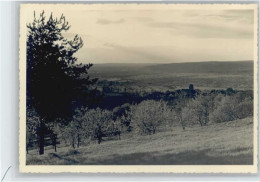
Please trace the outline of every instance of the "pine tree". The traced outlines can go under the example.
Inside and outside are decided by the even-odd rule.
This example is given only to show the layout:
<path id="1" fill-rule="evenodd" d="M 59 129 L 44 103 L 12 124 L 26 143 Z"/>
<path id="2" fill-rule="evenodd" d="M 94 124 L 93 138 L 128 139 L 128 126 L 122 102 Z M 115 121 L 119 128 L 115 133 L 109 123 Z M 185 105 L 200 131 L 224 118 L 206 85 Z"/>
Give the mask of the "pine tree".
<path id="1" fill-rule="evenodd" d="M 41 118 L 39 137 L 39 154 L 44 154 L 44 146 L 45 126 L 47 122 L 52 122 L 58 118 L 63 118 L 63 121 L 72 117 L 75 107 L 84 104 L 91 104 L 93 96 L 96 90 L 90 87 L 98 80 L 96 79 L 90 79 L 89 76 L 82 77 L 83 74 L 87 75 L 87 71 L 93 64 L 76 64 L 77 59 L 74 55 L 83 45 L 82 39 L 76 34 L 73 40 L 68 40 L 61 34 L 69 30 L 70 26 L 63 15 L 59 18 L 53 18 L 52 13 L 47 20 L 43 10 L 38 19 L 34 12 L 34 19 L 32 23 L 27 24 L 28 31 L 27 42 L 27 93 L 27 107 L 34 108 Z"/>

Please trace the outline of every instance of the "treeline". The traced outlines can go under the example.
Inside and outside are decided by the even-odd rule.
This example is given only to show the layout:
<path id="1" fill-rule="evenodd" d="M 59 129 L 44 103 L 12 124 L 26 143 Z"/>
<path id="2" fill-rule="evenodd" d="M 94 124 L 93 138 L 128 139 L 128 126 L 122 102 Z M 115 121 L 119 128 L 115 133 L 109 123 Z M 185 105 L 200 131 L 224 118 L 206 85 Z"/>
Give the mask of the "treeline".
<path id="1" fill-rule="evenodd" d="M 98 103 L 97 102 L 95 106 L 104 109 L 112 110 L 116 107 L 119 107 L 125 103 L 135 104 L 139 104 L 141 102 L 145 100 L 163 100 L 170 103 L 173 102 L 173 103 L 182 98 L 193 98 L 197 95 L 205 94 L 210 95 L 215 95 L 219 94 L 222 95 L 241 94 L 245 94 L 251 97 L 253 96 L 252 90 L 234 90 L 231 88 L 220 90 L 221 89 L 215 90 L 210 90 L 204 91 L 197 89 L 189 89 L 191 88 L 184 89 L 174 90 L 163 92 L 156 91 L 152 92 L 144 92 L 136 90 L 136 92 L 132 93 L 124 92 L 126 91 L 120 92 L 116 92 L 118 91 L 111 88 L 107 90 L 102 92 L 98 92 L 101 98 Z M 123 90 L 125 89 L 120 89 Z"/>
<path id="2" fill-rule="evenodd" d="M 211 123 L 225 122 L 248 117 L 253 115 L 253 98 L 242 92 L 239 92 L 228 95 L 218 94 L 197 94 L 194 98 L 182 97 L 174 102 L 170 103 L 163 100 L 147 100 L 143 101 L 138 104 L 125 104 L 112 110 L 109 110 L 97 108 L 96 109 L 80 108 L 76 109 L 75 114 L 70 122 L 57 122 L 47 125 L 45 129 L 47 145 L 53 145 L 56 152 L 57 141 L 74 148 L 82 145 L 86 145 L 90 140 L 96 140 L 99 145 L 105 137 L 110 137 L 113 139 L 120 139 L 121 134 L 123 134 L 131 132 L 136 135 L 141 135 L 154 134 L 158 132 L 158 128 L 168 129 L 178 127 L 182 127 L 183 131 L 187 127 L 194 125 L 206 126 Z M 31 128 L 27 128 L 27 148 L 37 147 L 38 133 L 42 130 L 38 130 L 40 122 L 40 117 L 37 117 L 37 114 L 32 112 L 27 115 L 27 126 Z"/>

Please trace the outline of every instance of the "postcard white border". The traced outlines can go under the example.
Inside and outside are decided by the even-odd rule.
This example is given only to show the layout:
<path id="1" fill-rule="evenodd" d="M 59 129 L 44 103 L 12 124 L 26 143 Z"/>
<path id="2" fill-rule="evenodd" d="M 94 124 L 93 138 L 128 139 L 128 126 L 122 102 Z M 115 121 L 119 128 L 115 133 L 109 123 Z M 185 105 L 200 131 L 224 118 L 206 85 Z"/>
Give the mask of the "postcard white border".
<path id="1" fill-rule="evenodd" d="M 20 9 L 20 54 L 19 71 L 20 86 L 19 97 L 20 101 L 19 106 L 19 115 L 20 119 L 19 126 L 20 127 L 19 134 L 19 170 L 23 173 L 55 173 L 66 172 L 77 173 L 81 172 L 88 173 L 257 173 L 257 169 L 258 163 L 257 159 L 258 153 L 258 97 L 258 83 L 257 79 L 258 73 L 258 49 L 257 45 L 258 41 L 258 7 L 256 3 L 246 4 L 162 4 L 135 4 L 118 3 L 114 4 L 21 4 Z M 107 10 L 127 8 L 128 9 L 174 9 L 200 9 L 204 8 L 209 10 L 212 9 L 250 9 L 254 10 L 254 144 L 253 165 L 26 165 L 26 89 L 26 26 L 25 22 L 30 14 L 26 14 L 26 10 L 32 8 L 36 10 L 49 9 L 47 8 L 52 6 L 56 6 L 60 9 L 68 9 L 93 10 Z"/>

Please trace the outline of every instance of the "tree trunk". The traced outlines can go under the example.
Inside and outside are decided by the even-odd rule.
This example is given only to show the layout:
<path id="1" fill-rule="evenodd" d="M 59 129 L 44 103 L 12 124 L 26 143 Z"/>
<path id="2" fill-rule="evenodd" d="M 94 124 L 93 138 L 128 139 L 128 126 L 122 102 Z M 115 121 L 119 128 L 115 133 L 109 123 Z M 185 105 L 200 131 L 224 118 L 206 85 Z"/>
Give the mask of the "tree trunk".
<path id="1" fill-rule="evenodd" d="M 56 144 L 56 140 L 57 138 L 55 134 L 54 139 L 54 149 L 56 153 L 57 151 Z"/>
<path id="2" fill-rule="evenodd" d="M 75 149 L 74 141 L 73 140 L 72 147 Z"/>
<path id="3" fill-rule="evenodd" d="M 102 139 L 102 137 L 100 136 L 98 136 L 98 144 L 100 144 Z"/>
<path id="4" fill-rule="evenodd" d="M 102 132 L 100 124 L 98 127 L 97 136 L 98 140 L 98 144 L 100 144 L 102 140 Z"/>
<path id="5" fill-rule="evenodd" d="M 74 145 L 75 142 L 73 138 L 72 141 L 72 147 L 75 148 L 75 143 Z"/>
<path id="6" fill-rule="evenodd" d="M 205 124 L 206 126 L 209 122 L 209 112 L 207 108 L 206 113 L 206 120 Z"/>
<path id="7" fill-rule="evenodd" d="M 201 128 L 203 126 L 203 122 L 200 116 L 198 117 Z"/>
<path id="8" fill-rule="evenodd" d="M 55 152 L 57 152 L 56 143 L 55 144 Z"/>
<path id="9" fill-rule="evenodd" d="M 45 125 L 43 121 L 42 120 L 40 124 L 39 135 L 39 155 L 43 155 L 44 153 L 44 144 L 45 130 Z"/>
<path id="10" fill-rule="evenodd" d="M 80 135 L 78 133 L 77 139 L 78 138 L 77 145 L 78 149 L 80 145 Z"/>

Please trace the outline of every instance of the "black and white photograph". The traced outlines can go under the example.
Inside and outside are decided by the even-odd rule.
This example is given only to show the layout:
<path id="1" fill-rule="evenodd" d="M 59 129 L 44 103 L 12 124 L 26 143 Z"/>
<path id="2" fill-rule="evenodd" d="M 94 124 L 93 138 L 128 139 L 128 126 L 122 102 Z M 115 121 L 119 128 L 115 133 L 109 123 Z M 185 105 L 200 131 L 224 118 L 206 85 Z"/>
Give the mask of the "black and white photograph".
<path id="1" fill-rule="evenodd" d="M 26 172 L 150 172 L 190 172 L 255 173 L 257 169 L 257 18 L 257 6 L 253 4 L 149 4 L 113 4 L 22 4 L 20 11 L 20 137 L 20 170 Z"/>

